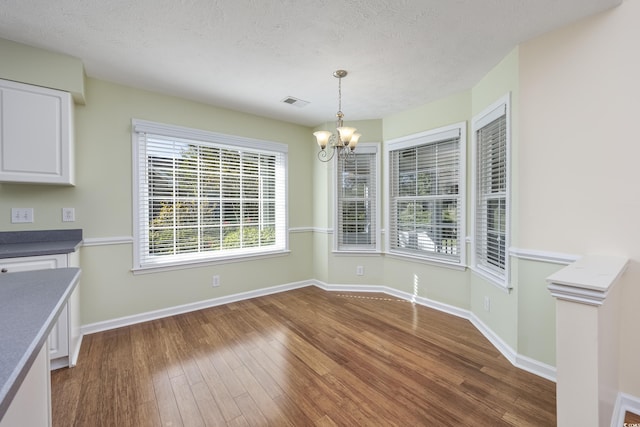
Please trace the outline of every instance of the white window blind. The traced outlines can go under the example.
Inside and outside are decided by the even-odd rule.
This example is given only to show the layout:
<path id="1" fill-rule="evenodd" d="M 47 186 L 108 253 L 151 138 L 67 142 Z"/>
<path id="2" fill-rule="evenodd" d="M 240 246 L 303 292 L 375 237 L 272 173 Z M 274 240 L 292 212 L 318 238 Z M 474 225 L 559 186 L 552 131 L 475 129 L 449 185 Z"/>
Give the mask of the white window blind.
<path id="1" fill-rule="evenodd" d="M 506 101 L 500 101 L 497 106 L 492 106 L 487 114 L 481 114 L 479 118 L 474 120 L 474 141 L 475 145 L 474 154 L 475 181 L 474 196 L 474 248 L 475 268 L 503 286 L 507 285 L 508 258 L 507 253 L 508 231 L 508 204 L 509 184 L 508 163 L 509 159 L 508 140 L 508 119 L 507 115 L 508 107 Z"/>
<path id="2" fill-rule="evenodd" d="M 461 263 L 464 246 L 463 221 L 464 209 L 464 170 L 462 134 L 464 128 L 460 126 L 446 131 L 433 131 L 429 135 L 413 138 L 398 144 L 391 144 L 389 155 L 390 202 L 389 221 L 389 243 L 391 251 L 451 263 Z"/>
<path id="3" fill-rule="evenodd" d="M 286 249 L 285 177 L 286 155 L 279 144 L 265 142 L 266 149 L 258 149 L 259 143 L 249 140 L 244 144 L 236 137 L 195 131 L 185 132 L 186 138 L 177 136 L 182 128 L 168 127 L 164 133 L 158 133 L 158 127 L 133 122 L 137 145 L 136 159 L 137 187 L 137 267 L 141 268 L 211 259 L 244 256 Z M 268 150 L 270 143 L 278 150 Z"/>
<path id="4" fill-rule="evenodd" d="M 369 145 L 360 143 L 351 160 L 339 158 L 337 162 L 337 175 L 336 179 L 337 187 L 336 250 L 341 251 L 358 251 L 377 250 L 378 244 L 377 207 L 378 192 L 377 175 L 378 154 L 377 145 Z"/>

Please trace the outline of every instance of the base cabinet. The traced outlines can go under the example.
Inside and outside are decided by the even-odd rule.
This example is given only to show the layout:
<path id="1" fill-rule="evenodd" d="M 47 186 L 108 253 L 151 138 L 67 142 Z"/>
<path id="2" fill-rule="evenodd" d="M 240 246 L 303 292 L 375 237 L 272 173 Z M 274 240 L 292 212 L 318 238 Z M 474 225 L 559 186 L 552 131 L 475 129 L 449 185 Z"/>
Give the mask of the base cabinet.
<path id="1" fill-rule="evenodd" d="M 48 338 L 48 349 L 51 369 L 56 369 L 68 366 L 75 366 L 80 346 L 79 291 L 80 287 L 78 284 L 61 313 Z M 69 254 L 62 254 L 0 259 L 0 267 L 3 272 L 15 272 L 70 267 L 75 267 L 79 265 L 77 252 Z"/>
<path id="2" fill-rule="evenodd" d="M 7 411 L 0 421 L 0 427 L 43 427 L 52 425 L 51 399 L 50 366 L 48 355 L 48 347 L 46 342 L 40 351 L 8 408 Z"/>

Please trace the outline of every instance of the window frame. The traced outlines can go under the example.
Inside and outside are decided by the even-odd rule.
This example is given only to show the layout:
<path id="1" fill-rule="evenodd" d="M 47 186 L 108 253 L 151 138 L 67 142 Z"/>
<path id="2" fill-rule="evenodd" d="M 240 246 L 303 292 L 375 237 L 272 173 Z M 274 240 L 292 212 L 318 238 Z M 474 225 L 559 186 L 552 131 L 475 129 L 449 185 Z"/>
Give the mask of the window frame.
<path id="1" fill-rule="evenodd" d="M 339 186 L 342 179 L 340 166 L 340 162 L 337 158 L 334 158 L 334 198 L 334 227 L 334 246 L 333 251 L 336 253 L 381 253 L 381 205 L 380 198 L 381 172 L 380 143 L 372 143 L 360 142 L 353 154 L 355 155 L 370 154 L 374 154 L 375 171 L 370 176 L 373 180 L 373 184 L 375 193 L 374 198 L 374 220 L 372 226 L 374 227 L 373 236 L 375 240 L 375 246 L 354 244 L 341 246 L 340 244 L 342 233 L 339 227 L 341 222 L 339 216 L 343 214 L 340 208 L 340 195 Z"/>
<path id="2" fill-rule="evenodd" d="M 507 93 L 475 116 L 472 120 L 472 199 L 471 229 L 472 254 L 470 267 L 474 272 L 500 288 L 506 290 L 510 289 L 510 254 L 511 230 L 511 161 L 511 146 L 512 142 L 511 133 L 511 106 L 510 93 Z M 479 148 L 478 132 L 501 117 L 505 117 L 505 156 L 504 175 L 505 183 L 504 196 L 484 197 L 488 200 L 504 200 L 505 209 L 504 222 L 504 267 L 500 268 L 488 266 L 489 254 L 482 250 L 483 241 L 479 241 L 477 234 L 480 229 L 488 230 L 488 224 L 479 224 L 481 214 L 488 221 L 489 215 L 479 211 L 479 203 L 481 199 L 479 192 L 480 180 L 478 176 L 480 168 L 478 164 Z"/>
<path id="3" fill-rule="evenodd" d="M 284 255 L 289 252 L 288 231 L 288 146 L 285 144 L 166 124 L 136 119 L 132 119 L 132 134 L 133 232 L 133 272 L 149 272 L 184 268 L 197 264 L 206 264 L 241 261 L 246 259 Z M 162 137 L 192 141 L 202 146 L 223 149 L 238 150 L 251 153 L 264 153 L 279 156 L 280 165 L 275 172 L 276 183 L 274 188 L 280 194 L 275 206 L 276 234 L 276 245 L 241 249 L 225 249 L 168 255 L 166 259 L 157 258 L 153 261 L 147 255 L 149 250 L 148 241 L 148 206 L 147 197 L 142 190 L 142 186 L 148 179 L 141 164 L 141 133 L 156 135 Z"/>
<path id="4" fill-rule="evenodd" d="M 388 141 L 385 147 L 385 168 L 384 173 L 386 177 L 385 182 L 385 227 L 386 231 L 385 250 L 387 254 L 453 268 L 466 269 L 466 175 L 467 167 L 466 162 L 467 140 L 466 133 L 467 125 L 466 121 L 406 136 Z M 458 169 L 459 173 L 457 181 L 458 189 L 457 197 L 458 209 L 458 231 L 457 235 L 459 255 L 456 260 L 449 256 L 439 255 L 435 252 L 425 251 L 421 253 L 415 250 L 400 250 L 391 247 L 391 241 L 394 235 L 392 228 L 391 212 L 394 201 L 392 198 L 391 153 L 395 151 L 428 145 L 448 140 L 456 137 L 457 134 L 458 140 Z"/>

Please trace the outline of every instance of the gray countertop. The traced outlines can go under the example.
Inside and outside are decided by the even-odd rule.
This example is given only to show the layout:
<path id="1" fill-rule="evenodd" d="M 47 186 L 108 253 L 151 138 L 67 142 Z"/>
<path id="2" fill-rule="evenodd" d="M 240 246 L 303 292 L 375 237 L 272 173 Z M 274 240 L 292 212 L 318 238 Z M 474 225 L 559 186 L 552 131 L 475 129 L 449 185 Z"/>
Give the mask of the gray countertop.
<path id="1" fill-rule="evenodd" d="M 0 274 L 0 419 L 2 418 L 45 341 L 68 299 L 77 285 L 81 269 L 75 268 L 52 269 Z"/>
<path id="2" fill-rule="evenodd" d="M 5 258 L 9 258 L 58 254 L 64 254 L 74 252 L 78 248 L 82 241 L 82 229 L 70 229 L 68 230 L 45 230 L 10 232 L 0 232 L 0 259 Z"/>

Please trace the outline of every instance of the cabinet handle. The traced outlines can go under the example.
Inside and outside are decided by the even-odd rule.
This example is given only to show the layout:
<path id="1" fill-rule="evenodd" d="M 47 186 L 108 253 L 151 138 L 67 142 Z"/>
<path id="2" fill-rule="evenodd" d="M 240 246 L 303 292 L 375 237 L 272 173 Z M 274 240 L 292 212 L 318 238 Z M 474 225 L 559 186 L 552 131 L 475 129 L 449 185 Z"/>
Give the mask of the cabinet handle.
<path id="1" fill-rule="evenodd" d="M 6 268 L 2 268 L 0 271 L 2 273 L 7 273 L 8 271 L 8 269 Z"/>

